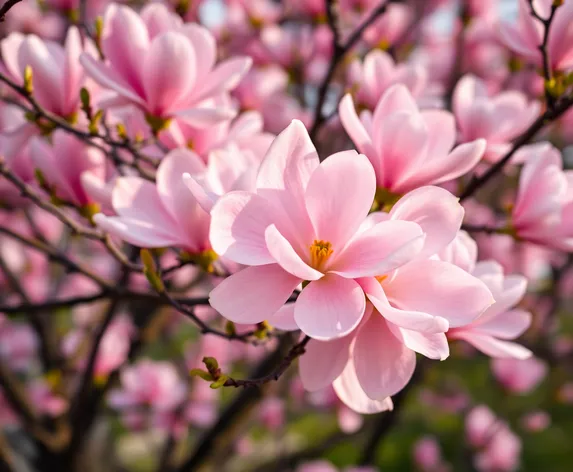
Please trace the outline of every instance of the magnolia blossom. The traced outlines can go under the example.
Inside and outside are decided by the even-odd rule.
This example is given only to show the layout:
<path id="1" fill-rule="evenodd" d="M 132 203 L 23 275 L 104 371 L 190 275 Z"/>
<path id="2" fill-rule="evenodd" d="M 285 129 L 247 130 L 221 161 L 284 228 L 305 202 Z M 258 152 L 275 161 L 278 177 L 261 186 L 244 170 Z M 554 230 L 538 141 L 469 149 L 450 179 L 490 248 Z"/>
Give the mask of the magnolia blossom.
<path id="1" fill-rule="evenodd" d="M 255 192 L 232 192 L 222 197 L 213 207 L 210 237 L 214 250 L 232 261 L 250 266 L 223 281 L 210 294 L 210 304 L 224 316 L 238 323 L 255 323 L 268 319 L 273 325 L 273 318 L 295 289 L 304 281 L 304 288 L 290 309 L 296 326 L 312 338 L 325 340 L 344 336 L 354 331 L 362 319 L 366 306 L 364 285 L 378 284 L 376 277 L 383 277 L 408 262 L 434 254 L 454 238 L 464 212 L 452 195 L 439 189 L 425 188 L 399 202 L 389 215 L 382 214 L 366 219 L 375 194 L 375 175 L 366 157 L 351 151 L 335 154 L 321 163 L 302 123 L 294 121 L 273 143 L 258 172 Z M 399 316 L 390 309 L 388 315 L 401 326 L 432 330 L 445 331 L 446 320 L 433 314 L 421 313 Z M 477 316 L 491 302 L 489 293 L 481 283 L 463 282 L 468 290 L 478 290 L 471 295 L 467 310 Z M 383 293 L 374 295 L 388 305 Z M 441 268 L 436 266 L 427 269 L 438 274 Z"/>
<path id="2" fill-rule="evenodd" d="M 493 359 L 491 363 L 492 372 L 498 381 L 508 390 L 515 393 L 525 394 L 531 391 L 539 385 L 547 375 L 548 369 L 547 364 L 543 361 L 534 357 L 522 360 L 507 358 Z"/>
<path id="3" fill-rule="evenodd" d="M 215 65 L 217 52 L 214 38 L 205 28 L 193 23 L 183 24 L 178 16 L 169 12 L 164 5 L 155 3 L 143 8 L 141 16 L 128 7 L 111 4 L 104 15 L 104 27 L 102 39 L 102 49 L 109 63 L 99 61 L 84 53 L 80 59 L 86 71 L 94 80 L 115 94 L 102 102 L 102 106 L 122 106 L 133 103 L 153 118 L 164 120 L 178 114 L 196 126 L 206 127 L 235 115 L 229 108 L 215 108 L 208 105 L 208 100 L 216 98 L 235 87 L 250 66 L 250 59 L 237 57 Z M 160 121 L 156 126 L 163 127 Z"/>
<path id="4" fill-rule="evenodd" d="M 531 15 L 530 10 L 529 0 L 519 0 L 519 7 L 517 24 L 502 22 L 498 25 L 500 39 L 513 51 L 529 62 L 538 66 L 542 66 L 543 60 L 539 47 L 543 42 L 544 29 L 542 23 Z M 548 33 L 547 50 L 551 69 L 563 71 L 573 67 L 573 33 L 570 27 L 573 16 L 573 4 L 569 2 L 563 2 L 556 12 Z M 532 6 L 542 18 L 548 18 L 553 0 L 533 0 Z"/>
<path id="5" fill-rule="evenodd" d="M 38 137 L 32 140 L 30 153 L 33 162 L 37 169 L 41 171 L 44 182 L 54 197 L 81 207 L 86 207 L 92 200 L 83 188 L 82 179 L 82 174 L 89 173 L 95 178 L 104 179 L 106 171 L 106 159 L 104 154 L 99 150 L 86 144 L 72 135 L 60 130 L 53 132 L 51 147 L 45 140 Z"/>
<path id="6" fill-rule="evenodd" d="M 183 173 L 198 174 L 205 172 L 205 163 L 191 150 L 179 149 L 170 152 L 162 161 L 157 172 L 156 185 L 140 177 L 121 177 L 117 179 L 112 194 L 112 203 L 117 216 L 108 217 L 101 213 L 94 216 L 94 221 L 102 228 L 114 235 L 139 247 L 155 248 L 173 246 L 180 247 L 192 254 L 198 255 L 210 249 L 208 238 L 210 217 L 201 207 L 193 195 L 184 184 L 182 177 Z"/>
<path id="7" fill-rule="evenodd" d="M 413 457 L 414 461 L 421 472 L 444 472 L 450 470 L 447 464 L 444 463 L 439 443 L 434 436 L 424 436 L 415 443 L 413 450 Z"/>
<path id="8" fill-rule="evenodd" d="M 0 47 L 2 53 L 3 65 L 15 81 L 20 84 L 24 83 L 25 70 L 28 65 L 32 71 L 32 84 L 34 97 L 40 105 L 49 111 L 63 117 L 70 118 L 78 110 L 80 101 L 79 90 L 84 85 L 85 75 L 83 69 L 78 61 L 79 55 L 88 50 L 82 44 L 82 40 L 78 29 L 72 26 L 68 30 L 64 47 L 55 41 L 43 40 L 34 35 L 25 36 L 19 33 L 13 33 L 1 42 Z M 91 52 L 84 53 L 89 57 Z"/>
<path id="9" fill-rule="evenodd" d="M 484 261 L 478 263 L 472 273 L 486 284 L 495 298 L 495 303 L 486 310 L 482 315 L 469 325 L 451 329 L 448 333 L 449 339 L 461 339 L 471 344 L 479 350 L 492 357 L 510 357 L 520 359 L 525 359 L 531 356 L 531 352 L 524 347 L 511 341 L 527 330 L 531 323 L 531 314 L 521 309 L 513 307 L 524 297 L 527 286 L 527 280 L 524 276 L 518 275 L 504 276 L 502 266 L 494 261 Z"/>
<path id="10" fill-rule="evenodd" d="M 492 162 L 497 160 L 510 150 L 510 142 L 525 131 L 537 117 L 540 111 L 540 104 L 535 101 L 528 103 L 527 97 L 522 93 L 515 91 L 502 92 L 490 97 L 487 92 L 485 83 L 473 76 L 467 75 L 458 82 L 453 95 L 453 108 L 460 131 L 460 142 L 468 142 L 480 138 L 486 139 L 487 146 L 484 158 Z"/>
<path id="11" fill-rule="evenodd" d="M 488 472 L 493 470 L 503 472 L 511 472 L 518 469 L 521 450 L 521 442 L 518 436 L 510 430 L 507 424 L 496 417 L 493 412 L 485 406 L 477 406 L 469 412 L 465 422 L 466 437 L 470 445 L 478 451 L 475 456 L 474 463 L 477 470 L 481 472 Z"/>
<path id="12" fill-rule="evenodd" d="M 186 387 L 180 378 L 174 365 L 168 362 L 153 361 L 145 359 L 140 361 L 135 365 L 122 370 L 120 375 L 121 387 L 109 393 L 108 403 L 114 408 L 123 412 L 123 419 L 130 427 L 141 428 L 145 420 L 145 412 L 140 409 L 147 406 L 155 417 L 153 420 L 161 424 L 166 420 L 183 401 L 186 395 Z"/>
<path id="13" fill-rule="evenodd" d="M 363 61 L 356 59 L 350 64 L 347 74 L 347 80 L 357 103 L 370 109 L 374 109 L 385 91 L 393 85 L 399 83 L 406 86 L 414 98 L 418 98 L 424 93 L 428 83 L 428 74 L 424 67 L 420 65 L 405 63 L 396 63 L 390 54 L 380 50 L 373 50 L 366 55 Z"/>
<path id="14" fill-rule="evenodd" d="M 367 156 L 375 170 L 377 187 L 393 194 L 403 194 L 420 186 L 442 183 L 463 175 L 474 167 L 482 157 L 486 144 L 485 140 L 480 139 L 458 146 L 452 151 L 456 138 L 455 121 L 451 113 L 443 110 L 432 110 L 420 111 L 411 94 L 404 85 L 396 84 L 388 89 L 379 101 L 373 113 L 366 110 L 358 117 L 350 95 L 344 96 L 339 107 L 340 118 L 345 129 L 359 150 Z"/>
<path id="15" fill-rule="evenodd" d="M 542 143 L 528 148 L 525 159 L 526 161 L 521 172 L 517 196 L 512 212 L 512 226 L 516 234 L 522 239 L 566 251 L 573 250 L 573 171 L 563 171 L 563 165 L 560 152 L 548 143 Z"/>

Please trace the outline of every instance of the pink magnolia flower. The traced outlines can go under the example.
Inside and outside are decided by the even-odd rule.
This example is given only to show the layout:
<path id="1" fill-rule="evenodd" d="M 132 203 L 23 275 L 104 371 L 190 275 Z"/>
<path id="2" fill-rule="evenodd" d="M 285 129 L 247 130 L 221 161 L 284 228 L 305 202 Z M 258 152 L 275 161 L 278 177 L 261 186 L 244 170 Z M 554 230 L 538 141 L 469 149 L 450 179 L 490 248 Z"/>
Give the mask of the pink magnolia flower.
<path id="1" fill-rule="evenodd" d="M 123 315 L 114 319 L 105 333 L 100 344 L 96 360 L 94 371 L 94 375 L 97 380 L 105 380 L 110 373 L 120 367 L 127 359 L 132 338 L 135 333 L 135 329 L 131 321 L 128 316 Z M 89 337 L 93 327 L 88 326 L 84 327 L 81 326 L 70 332 L 64 339 L 62 348 L 66 355 L 76 357 L 87 337 Z M 87 359 L 83 358 L 79 363 L 82 369 Z M 88 314 L 93 319 L 93 311 Z"/>
<path id="2" fill-rule="evenodd" d="M 521 239 L 565 251 L 571 251 L 573 247 L 573 171 L 564 171 L 560 152 L 549 143 L 543 143 L 529 147 L 525 163 L 521 172 L 516 200 L 512 212 L 512 226 L 517 234 Z"/>
<path id="3" fill-rule="evenodd" d="M 257 171 L 262 158 L 247 150 L 242 151 L 237 146 L 231 145 L 226 148 L 210 152 L 209 161 L 204 174 L 194 176 L 185 172 L 182 177 L 185 183 L 199 204 L 206 212 L 210 212 L 213 206 L 220 197 L 228 192 L 237 190 L 252 191 L 256 188 Z"/>
<path id="4" fill-rule="evenodd" d="M 0 314 L 0 358 L 9 365 L 12 369 L 20 371 L 27 371 L 32 367 L 38 352 L 38 339 L 35 333 L 28 324 L 14 322 L 6 318 Z"/>
<path id="5" fill-rule="evenodd" d="M 186 387 L 173 364 L 168 362 L 154 361 L 146 359 L 140 361 L 135 365 L 127 367 L 120 372 L 121 387 L 110 392 L 108 399 L 110 406 L 123 412 L 126 423 L 136 428 L 141 426 L 144 419 L 141 407 L 148 407 L 154 416 L 161 417 L 167 417 L 184 401 L 186 394 Z"/>
<path id="6" fill-rule="evenodd" d="M 536 410 L 524 415 L 521 419 L 521 423 L 523 428 L 530 432 L 539 432 L 543 431 L 549 427 L 551 423 L 551 419 L 550 415 L 546 412 L 541 410 Z"/>
<path id="7" fill-rule="evenodd" d="M 500 39 L 506 46 L 529 62 L 538 66 L 542 66 L 542 56 L 538 46 L 542 45 L 544 29 L 542 23 L 531 15 L 528 0 L 519 0 L 519 7 L 517 23 L 513 24 L 501 22 L 498 27 Z M 551 69 L 562 71 L 573 67 L 573 34 L 569 25 L 573 19 L 573 5 L 569 2 L 565 2 L 557 9 L 549 31 L 547 47 Z M 552 0 L 533 0 L 533 6 L 538 14 L 545 19 L 549 16 Z"/>
<path id="8" fill-rule="evenodd" d="M 306 335 L 322 340 L 345 336 L 354 330 L 360 322 L 366 307 L 364 291 L 357 279 L 367 277 L 369 283 L 418 257 L 433 255 L 454 238 L 462 219 L 461 208 L 454 197 L 445 190 L 426 188 L 395 206 L 391 214 L 365 220 L 373 201 L 375 190 L 375 174 L 367 158 L 351 150 L 336 154 L 321 163 L 302 123 L 294 122 L 276 138 L 257 174 L 256 192 L 232 192 L 222 197 L 213 207 L 210 239 L 214 250 L 232 261 L 250 266 L 225 280 L 210 293 L 210 304 L 224 316 L 238 323 L 256 323 L 267 319 L 273 325 L 273 317 L 285 303 L 295 288 L 307 280 L 305 287 L 291 308 L 295 323 Z M 443 327 L 445 320 L 429 315 L 415 315 L 398 323 L 421 325 L 428 329 L 435 329 L 436 324 Z M 430 217 L 441 226 L 425 225 Z M 343 189 L 353 189 L 351 194 Z"/>
<path id="9" fill-rule="evenodd" d="M 418 468 L 422 472 L 445 472 L 450 468 L 444 463 L 439 443 L 434 436 L 424 436 L 415 443 L 413 450 L 413 459 Z"/>
<path id="10" fill-rule="evenodd" d="M 478 263 L 472 273 L 486 284 L 495 298 L 495 303 L 471 324 L 451 329 L 448 333 L 449 339 L 461 339 L 471 344 L 476 348 L 486 354 L 493 357 L 509 357 L 519 359 L 525 359 L 531 356 L 531 351 L 518 344 L 510 341 L 520 336 L 531 325 L 531 314 L 519 308 L 513 308 L 524 296 L 527 286 L 527 279 L 520 275 L 514 275 L 504 276 L 503 269 L 500 264 L 494 261 L 484 261 Z"/>
<path id="11" fill-rule="evenodd" d="M 53 393 L 50 387 L 44 380 L 39 379 L 33 381 L 27 386 L 30 399 L 38 410 L 42 413 L 54 417 L 59 416 L 65 412 L 68 406 L 67 400 Z"/>
<path id="12" fill-rule="evenodd" d="M 24 72 L 28 65 L 32 70 L 32 84 L 34 97 L 43 108 L 62 117 L 71 118 L 79 108 L 80 98 L 79 91 L 84 84 L 85 74 L 77 58 L 86 50 L 82 44 L 81 36 L 77 28 L 73 26 L 68 29 L 64 46 L 53 41 L 43 40 L 34 35 L 25 36 L 19 33 L 13 33 L 3 40 L 0 45 L 3 61 L 3 65 L 13 79 L 18 83 L 23 84 L 24 80 Z"/>
<path id="13" fill-rule="evenodd" d="M 471 446 L 479 450 L 474 457 L 474 464 L 477 470 L 481 472 L 497 471 L 502 472 L 511 472 L 519 468 L 519 457 L 521 453 L 521 439 L 509 429 L 508 425 L 499 419 L 485 406 L 478 406 L 471 410 L 466 419 L 466 437 Z"/>
<path id="14" fill-rule="evenodd" d="M 203 173 L 205 169 L 204 162 L 191 150 L 179 149 L 170 152 L 161 163 L 158 169 L 155 184 L 138 177 L 119 177 L 112 194 L 113 207 L 118 216 L 106 216 L 100 213 L 94 216 L 94 220 L 101 228 L 122 239 L 137 246 L 154 248 L 174 246 L 179 247 L 192 254 L 200 254 L 210 249 L 208 234 L 210 217 L 199 205 L 197 201 L 185 185 L 181 176 L 186 172 L 192 175 Z"/>
<path id="15" fill-rule="evenodd" d="M 241 151 L 251 152 L 261 160 L 264 156 L 275 136 L 263 130 L 264 126 L 263 118 L 258 111 L 247 111 L 239 115 L 233 120 L 227 120 L 206 129 L 200 129 L 190 125 L 183 120 L 179 119 L 174 120 L 169 128 L 160 134 L 160 140 L 170 148 L 187 147 L 202 157 L 205 162 L 209 162 L 209 154 L 213 151 L 221 149 L 231 145 L 238 147 Z"/>
<path id="16" fill-rule="evenodd" d="M 234 88 L 250 66 L 250 59 L 237 57 L 215 65 L 217 52 L 214 38 L 205 28 L 193 23 L 183 24 L 177 15 L 170 13 L 165 6 L 157 3 L 146 6 L 140 16 L 128 7 L 112 4 L 106 9 L 101 47 L 109 63 L 103 63 L 83 53 L 80 60 L 86 71 L 96 82 L 115 93 L 114 97 L 102 102 L 102 106 L 121 106 L 133 103 L 152 117 L 166 120 L 177 114 L 196 126 L 207 127 L 219 121 L 232 117 L 235 113 L 227 108 L 214 108 L 208 104 L 208 100 L 216 98 Z"/>
<path id="17" fill-rule="evenodd" d="M 364 106 L 370 109 L 374 109 L 386 90 L 395 84 L 400 83 L 406 86 L 414 98 L 418 98 L 424 93 L 428 83 L 428 75 L 426 70 L 420 65 L 405 63 L 396 63 L 390 54 L 380 50 L 373 50 L 366 55 L 363 61 L 356 59 L 350 64 L 347 73 L 347 79 L 352 93 L 358 106 Z"/>
<path id="18" fill-rule="evenodd" d="M 88 172 L 99 178 L 104 178 L 106 170 L 106 159 L 104 154 L 99 150 L 86 144 L 67 132 L 57 129 L 52 136 L 52 146 L 44 138 L 34 137 L 31 143 L 30 155 L 34 164 L 41 172 L 46 184 L 53 192 L 54 196 L 81 208 L 93 201 L 85 191 L 82 184 L 82 174 Z"/>
<path id="19" fill-rule="evenodd" d="M 511 147 L 510 142 L 525 131 L 538 116 L 540 111 L 540 106 L 537 101 L 529 102 L 524 94 L 516 91 L 508 91 L 499 93 L 491 97 L 489 96 L 484 82 L 471 75 L 466 75 L 458 83 L 453 94 L 453 108 L 460 131 L 460 142 L 468 142 L 482 137 L 488 142 L 484 158 L 491 162 L 499 160 Z"/>
<path id="20" fill-rule="evenodd" d="M 547 374 L 548 370 L 547 364 L 543 361 L 534 357 L 522 360 L 521 359 L 501 358 L 492 360 L 491 365 L 492 371 L 497 380 L 508 390 L 514 393 L 524 394 L 528 393 L 537 387 L 543 380 Z"/>
<path id="21" fill-rule="evenodd" d="M 340 103 L 339 112 L 343 126 L 359 150 L 367 156 L 376 172 L 376 183 L 379 188 L 395 194 L 403 194 L 422 185 L 433 185 L 457 178 L 472 169 L 480 160 L 485 149 L 485 140 L 480 139 L 458 146 L 452 151 L 455 141 L 455 119 L 449 112 L 442 110 L 432 110 L 420 111 L 411 94 L 404 85 L 396 84 L 388 89 L 379 101 L 373 114 L 365 110 L 358 118 L 350 95 L 345 96 Z"/>
<path id="22" fill-rule="evenodd" d="M 65 25 L 65 21 L 57 13 L 43 11 L 40 7 L 37 2 L 21 2 L 18 8 L 12 9 L 11 14 L 6 16 L 2 31 L 6 34 L 17 32 L 25 34 L 34 34 L 42 38 L 57 40 L 63 36 Z"/>

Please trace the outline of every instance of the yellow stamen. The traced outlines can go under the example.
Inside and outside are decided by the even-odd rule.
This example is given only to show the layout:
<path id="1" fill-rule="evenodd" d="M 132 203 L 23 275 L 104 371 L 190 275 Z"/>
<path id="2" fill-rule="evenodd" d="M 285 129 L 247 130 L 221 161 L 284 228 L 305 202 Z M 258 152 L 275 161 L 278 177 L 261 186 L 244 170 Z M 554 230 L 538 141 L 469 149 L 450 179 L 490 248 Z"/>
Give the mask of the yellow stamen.
<path id="1" fill-rule="evenodd" d="M 382 282 L 388 278 L 388 275 L 380 275 L 382 276 L 377 276 L 375 277 L 377 281 L 381 284 L 384 283 Z"/>
<path id="2" fill-rule="evenodd" d="M 331 243 L 326 241 L 320 240 L 314 240 L 313 244 L 310 247 L 311 262 L 311 266 L 319 271 L 322 266 L 328 259 L 333 252 L 332 245 Z"/>

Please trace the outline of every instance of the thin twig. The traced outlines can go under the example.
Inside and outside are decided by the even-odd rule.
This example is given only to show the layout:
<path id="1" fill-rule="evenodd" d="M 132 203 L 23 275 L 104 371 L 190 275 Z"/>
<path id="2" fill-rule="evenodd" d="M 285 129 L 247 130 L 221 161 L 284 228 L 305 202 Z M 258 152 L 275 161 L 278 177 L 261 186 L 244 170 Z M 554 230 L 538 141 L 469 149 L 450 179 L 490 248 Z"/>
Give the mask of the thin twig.
<path id="1" fill-rule="evenodd" d="M 231 386 L 236 388 L 239 387 L 259 387 L 272 381 L 277 381 L 297 358 L 304 354 L 306 345 L 311 339 L 306 335 L 303 340 L 293 346 L 289 351 L 277 368 L 270 373 L 262 377 L 250 379 L 236 379 L 230 378 L 225 382 L 224 386 L 228 387 Z"/>
<path id="2" fill-rule="evenodd" d="M 382 0 L 378 6 L 374 8 L 366 20 L 364 21 L 356 28 L 343 45 L 340 44 L 340 35 L 336 25 L 335 0 L 327 0 L 327 17 L 328 23 L 333 35 L 333 54 L 327 72 L 318 89 L 318 96 L 314 111 L 314 120 L 309 135 L 314 140 L 325 119 L 322 113 L 328 90 L 332 79 L 338 66 L 349 51 L 357 44 L 365 30 L 375 22 L 381 15 L 385 13 L 389 4 L 398 2 L 395 0 Z"/>
<path id="3" fill-rule="evenodd" d="M 528 0 L 531 14 L 533 17 L 542 23 L 544 29 L 542 42 L 538 47 L 542 56 L 543 68 L 543 73 L 545 81 L 545 96 L 547 105 L 549 109 L 553 108 L 555 104 L 555 98 L 551 93 L 547 86 L 553 77 L 549 55 L 548 44 L 550 28 L 555 16 L 555 14 L 560 5 L 558 2 L 552 2 L 551 9 L 548 18 L 543 18 L 536 10 L 533 3 L 533 0 Z"/>

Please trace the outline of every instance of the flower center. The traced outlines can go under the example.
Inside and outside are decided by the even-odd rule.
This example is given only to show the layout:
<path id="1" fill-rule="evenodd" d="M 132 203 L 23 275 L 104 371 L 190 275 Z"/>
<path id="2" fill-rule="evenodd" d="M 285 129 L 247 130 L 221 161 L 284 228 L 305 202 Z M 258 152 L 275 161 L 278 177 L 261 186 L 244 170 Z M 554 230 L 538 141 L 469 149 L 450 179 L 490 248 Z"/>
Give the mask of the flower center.
<path id="1" fill-rule="evenodd" d="M 388 278 L 388 275 L 380 275 L 382 276 L 377 276 L 375 277 L 377 281 L 381 284 Z"/>
<path id="2" fill-rule="evenodd" d="M 310 247 L 311 262 L 311 266 L 319 271 L 322 266 L 328 259 L 333 252 L 332 245 L 331 243 L 326 241 L 320 240 L 314 240 L 313 244 Z"/>

